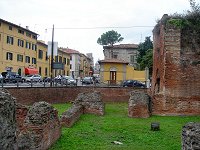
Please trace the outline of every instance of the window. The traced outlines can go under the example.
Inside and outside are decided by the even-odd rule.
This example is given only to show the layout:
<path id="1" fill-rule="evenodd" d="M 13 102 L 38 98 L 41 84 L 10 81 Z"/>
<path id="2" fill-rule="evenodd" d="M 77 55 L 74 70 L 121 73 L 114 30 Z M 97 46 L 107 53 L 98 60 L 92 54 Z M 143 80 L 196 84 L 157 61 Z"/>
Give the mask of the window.
<path id="1" fill-rule="evenodd" d="M 65 57 L 63 61 L 64 63 L 65 65 L 66 63 L 66 59 Z"/>
<path id="2" fill-rule="evenodd" d="M 63 57 L 59 56 L 59 62 L 62 63 L 62 58 Z"/>
<path id="3" fill-rule="evenodd" d="M 58 56 L 55 56 L 55 62 L 58 62 Z"/>
<path id="4" fill-rule="evenodd" d="M 32 50 L 37 50 L 37 48 L 36 44 L 32 44 Z"/>
<path id="5" fill-rule="evenodd" d="M 36 35 L 32 35 L 33 40 L 34 39 L 37 39 L 37 36 Z"/>
<path id="6" fill-rule="evenodd" d="M 114 53 L 113 58 L 117 59 L 117 55 L 115 54 Z"/>
<path id="7" fill-rule="evenodd" d="M 46 55 L 45 60 L 48 60 L 48 53 L 46 51 Z"/>
<path id="8" fill-rule="evenodd" d="M 19 39 L 18 40 L 18 46 L 23 47 L 24 47 L 24 41 Z"/>
<path id="9" fill-rule="evenodd" d="M 18 29 L 18 33 L 23 34 L 24 34 L 24 31 L 20 29 Z"/>
<path id="10" fill-rule="evenodd" d="M 72 60 L 72 56 L 70 54 L 70 60 Z"/>
<path id="11" fill-rule="evenodd" d="M 48 68 L 45 68 L 45 76 L 47 76 L 48 72 Z"/>
<path id="12" fill-rule="evenodd" d="M 41 70 L 42 70 L 40 66 L 39 68 L 39 73 L 41 76 Z"/>
<path id="13" fill-rule="evenodd" d="M 14 41 L 14 38 L 10 36 L 7 36 L 7 44 L 9 44 L 13 45 Z"/>
<path id="14" fill-rule="evenodd" d="M 36 64 L 36 58 L 33 57 L 32 60 L 32 64 Z"/>
<path id="15" fill-rule="evenodd" d="M 31 34 L 28 32 L 26 32 L 26 36 L 29 37 L 31 37 Z"/>
<path id="16" fill-rule="evenodd" d="M 6 55 L 6 60 L 13 60 L 13 54 L 9 52 L 7 52 Z"/>
<path id="17" fill-rule="evenodd" d="M 72 65 L 70 63 L 70 69 L 72 69 Z"/>
<path id="18" fill-rule="evenodd" d="M 23 62 L 23 55 L 17 54 L 17 61 Z"/>
<path id="19" fill-rule="evenodd" d="M 130 55 L 130 62 L 132 63 L 136 62 L 133 60 L 135 59 L 134 55 Z"/>
<path id="20" fill-rule="evenodd" d="M 25 61 L 26 63 L 30 63 L 30 57 L 28 56 L 26 56 Z"/>
<path id="21" fill-rule="evenodd" d="M 9 26 L 9 30 L 12 30 L 12 26 Z"/>
<path id="22" fill-rule="evenodd" d="M 39 50 L 38 57 L 39 59 L 43 59 L 43 51 L 41 50 Z"/>
<path id="23" fill-rule="evenodd" d="M 26 47 L 27 49 L 31 49 L 31 43 L 26 41 Z"/>
<path id="24" fill-rule="evenodd" d="M 67 59 L 67 65 L 70 65 L 70 59 Z"/>

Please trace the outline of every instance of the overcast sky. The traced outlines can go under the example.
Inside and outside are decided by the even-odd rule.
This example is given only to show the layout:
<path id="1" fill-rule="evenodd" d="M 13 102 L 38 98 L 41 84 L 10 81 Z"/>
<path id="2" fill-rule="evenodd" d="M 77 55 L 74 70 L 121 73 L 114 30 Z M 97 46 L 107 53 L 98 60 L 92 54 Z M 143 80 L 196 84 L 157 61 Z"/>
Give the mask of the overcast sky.
<path id="1" fill-rule="evenodd" d="M 58 47 L 68 47 L 77 50 L 82 53 L 93 53 L 95 63 L 99 59 L 104 59 L 102 46 L 97 44 L 97 40 L 101 35 L 103 33 L 110 30 L 114 30 L 121 34 L 124 39 L 120 44 L 125 44 L 132 43 L 137 44 L 144 41 L 146 36 L 152 36 L 152 30 L 155 25 L 157 20 L 161 18 L 163 14 L 183 13 L 185 11 L 190 9 L 189 0 L 0 0 L 0 18 L 23 27 L 29 26 L 29 29 L 39 34 L 39 40 L 47 41 L 51 41 L 53 23 L 55 27 L 54 41 L 58 41 Z M 99 27 L 121 27 L 119 28 L 97 28 Z M 151 26 L 149 27 L 133 27 L 135 26 Z M 199 0 L 195 1 L 199 4 Z"/>

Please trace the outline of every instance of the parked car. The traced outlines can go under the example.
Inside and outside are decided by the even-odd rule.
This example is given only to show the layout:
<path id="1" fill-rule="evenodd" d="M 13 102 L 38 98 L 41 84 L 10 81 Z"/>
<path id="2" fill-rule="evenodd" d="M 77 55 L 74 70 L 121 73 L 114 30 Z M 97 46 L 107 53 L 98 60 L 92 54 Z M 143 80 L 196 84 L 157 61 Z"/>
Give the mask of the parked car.
<path id="1" fill-rule="evenodd" d="M 3 79 L 3 77 L 1 73 L 0 76 L 0 83 Z"/>
<path id="2" fill-rule="evenodd" d="M 43 82 L 50 82 L 51 81 L 51 77 L 44 77 L 43 80 Z"/>
<path id="3" fill-rule="evenodd" d="M 18 74 L 15 72 L 2 72 L 3 82 L 6 83 L 8 82 L 11 83 L 23 82 L 22 77 Z"/>
<path id="4" fill-rule="evenodd" d="M 74 77 L 69 76 L 63 76 L 63 78 L 67 81 L 65 82 L 69 85 L 76 85 L 76 80 L 72 78 Z"/>
<path id="5" fill-rule="evenodd" d="M 93 82 L 93 81 L 92 77 L 85 77 L 82 79 L 82 83 L 87 84 L 92 84 Z"/>
<path id="6" fill-rule="evenodd" d="M 142 82 L 135 80 L 125 80 L 122 85 L 124 87 L 136 87 L 145 88 L 146 87 L 145 84 L 142 83 Z"/>
<path id="7" fill-rule="evenodd" d="M 42 81 L 42 77 L 39 75 L 28 75 L 23 77 L 22 76 L 22 80 L 27 82 L 31 82 L 31 81 L 35 82 L 39 82 Z"/>

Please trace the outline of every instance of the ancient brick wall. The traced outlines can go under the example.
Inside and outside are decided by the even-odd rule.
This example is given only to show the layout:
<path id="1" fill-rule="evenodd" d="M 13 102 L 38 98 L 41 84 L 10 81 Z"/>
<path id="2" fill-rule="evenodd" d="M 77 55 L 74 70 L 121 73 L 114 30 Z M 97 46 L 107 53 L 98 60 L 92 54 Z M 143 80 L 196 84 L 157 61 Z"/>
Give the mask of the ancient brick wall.
<path id="1" fill-rule="evenodd" d="M 92 87 L 67 87 L 61 88 L 63 87 L 51 88 L 27 88 L 21 87 L 23 88 L 9 88 L 8 91 L 15 97 L 17 102 L 26 105 L 31 105 L 35 102 L 41 101 L 45 101 L 49 103 L 64 103 L 72 101 L 74 101 L 77 97 L 79 93 L 90 92 L 96 91 L 101 93 L 103 102 L 128 102 L 130 91 L 137 90 L 133 88 L 127 88 L 115 87 L 117 88 L 103 87 L 105 88 L 99 87 L 94 88 Z M 147 89 L 137 89 L 145 93 L 147 92 Z"/>
<path id="2" fill-rule="evenodd" d="M 187 32 L 178 28 L 162 23 L 165 19 L 166 15 L 164 15 L 159 24 L 155 27 L 153 32 L 154 36 L 153 69 L 152 89 L 153 105 L 153 114 L 170 115 L 199 115 L 200 113 L 200 52 L 199 54 L 200 48 L 197 43 L 194 48 L 195 43 L 186 43 L 186 41 L 191 41 L 192 37 L 194 42 L 196 38 L 192 36 L 188 36 L 188 33 L 193 32 L 190 28 Z"/>

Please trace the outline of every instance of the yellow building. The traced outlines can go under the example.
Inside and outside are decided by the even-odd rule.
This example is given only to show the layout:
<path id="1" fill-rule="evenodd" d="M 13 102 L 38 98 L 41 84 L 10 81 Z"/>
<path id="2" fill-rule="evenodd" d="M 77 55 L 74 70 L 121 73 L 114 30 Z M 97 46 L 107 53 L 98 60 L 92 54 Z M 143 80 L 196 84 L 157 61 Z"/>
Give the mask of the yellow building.
<path id="1" fill-rule="evenodd" d="M 90 70 L 91 62 L 90 64 L 91 60 L 91 59 L 85 55 L 83 54 L 82 53 L 80 58 L 81 58 L 80 73 L 80 77 L 82 78 L 90 75 Z"/>
<path id="2" fill-rule="evenodd" d="M 100 78 L 101 82 L 111 84 L 120 84 L 125 80 L 133 80 L 146 81 L 146 72 L 144 71 L 137 71 L 131 66 L 127 64 L 129 63 L 118 59 L 104 59 L 106 60 L 101 60 L 99 61 L 100 67 Z"/>
<path id="3" fill-rule="evenodd" d="M 58 51 L 58 56 L 55 56 L 54 58 L 54 62 L 57 63 L 63 63 L 64 67 L 62 71 L 62 69 L 54 69 L 53 74 L 54 78 L 55 77 L 59 75 L 64 75 L 69 76 L 70 74 L 70 55 L 67 53 L 61 48 L 59 48 Z"/>
<path id="4" fill-rule="evenodd" d="M 39 73 L 42 77 L 47 77 L 49 76 L 50 78 L 50 60 L 47 54 L 48 45 L 44 43 L 46 42 L 43 41 L 37 41 L 37 69 Z"/>
<path id="5" fill-rule="evenodd" d="M 4 72 L 9 71 L 20 73 L 18 74 L 23 75 L 25 74 L 25 68 L 36 68 L 37 47 L 37 38 L 38 34 L 31 31 L 27 28 L 22 27 L 6 21 L 2 19 L 0 19 L 0 72 Z"/>

